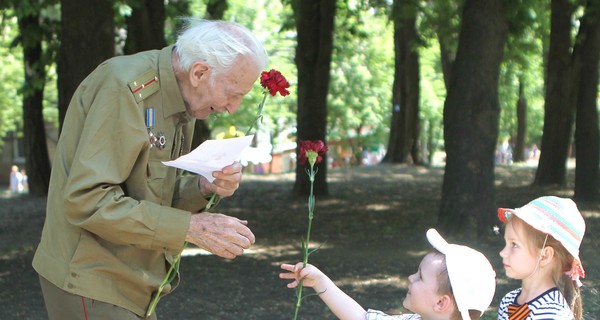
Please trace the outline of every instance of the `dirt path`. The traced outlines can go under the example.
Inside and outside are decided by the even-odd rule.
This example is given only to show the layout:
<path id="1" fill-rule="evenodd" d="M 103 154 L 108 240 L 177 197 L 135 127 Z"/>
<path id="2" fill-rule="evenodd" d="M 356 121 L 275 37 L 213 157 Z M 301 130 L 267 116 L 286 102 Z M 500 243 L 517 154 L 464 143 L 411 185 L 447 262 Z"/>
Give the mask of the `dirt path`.
<path id="1" fill-rule="evenodd" d="M 377 166 L 328 171 L 328 177 L 331 196 L 317 198 L 311 246 L 321 248 L 310 256 L 310 260 L 324 271 L 363 306 L 393 313 L 404 312 L 401 307 L 406 288 L 406 277 L 415 271 L 422 256 L 428 249 L 424 235 L 425 230 L 434 225 L 439 201 L 442 177 L 442 170 L 399 166 Z M 280 263 L 300 261 L 299 245 L 306 228 L 306 199 L 292 197 L 293 174 L 265 176 L 246 175 L 240 189 L 234 197 L 223 200 L 217 210 L 248 220 L 258 240 L 250 251 L 232 262 L 192 250 L 183 258 L 181 267 L 182 283 L 176 291 L 162 300 L 157 311 L 160 319 L 293 319 L 295 295 L 278 276 Z M 0 319 L 46 319 L 36 274 L 29 265 L 43 225 L 44 199 L 21 197 L 0 200 Z M 600 207 L 581 208 L 586 218 L 587 228 L 581 255 L 588 275 L 583 292 L 587 319 L 600 319 L 599 271 L 600 267 Z M 521 206 L 537 196 L 549 194 L 569 197 L 573 187 L 539 189 L 528 187 L 535 171 L 531 168 L 497 168 L 498 205 L 510 207 Z M 504 293 L 519 285 L 504 278 L 497 253 L 503 244 L 501 237 L 492 237 L 486 241 L 468 244 L 485 252 L 499 272 L 497 292 L 493 308 Z M 335 319 L 316 296 L 305 299 L 300 310 L 300 319 Z M 485 319 L 496 319 L 492 309 L 484 315 Z M 451 239 L 465 244 L 461 239 Z"/>

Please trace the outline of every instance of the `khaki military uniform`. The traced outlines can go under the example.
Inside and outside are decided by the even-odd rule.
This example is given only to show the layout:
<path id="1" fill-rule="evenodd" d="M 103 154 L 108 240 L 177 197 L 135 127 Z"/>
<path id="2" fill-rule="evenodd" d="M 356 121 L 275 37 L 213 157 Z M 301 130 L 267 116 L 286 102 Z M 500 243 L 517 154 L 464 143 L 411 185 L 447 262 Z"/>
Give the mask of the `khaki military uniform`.
<path id="1" fill-rule="evenodd" d="M 198 176 L 186 174 L 177 169 L 162 164 L 190 151 L 194 121 L 186 111 L 176 80 L 171 61 L 172 47 L 113 58 L 103 63 L 80 84 L 69 106 L 53 164 L 47 207 L 47 214 L 40 243 L 33 260 L 33 266 L 40 276 L 61 289 L 73 294 L 113 304 L 143 316 L 154 293 L 164 278 L 172 256 L 182 250 L 192 212 L 199 212 L 207 202 L 199 192 Z M 166 286 L 164 293 L 170 292 L 172 287 Z"/>

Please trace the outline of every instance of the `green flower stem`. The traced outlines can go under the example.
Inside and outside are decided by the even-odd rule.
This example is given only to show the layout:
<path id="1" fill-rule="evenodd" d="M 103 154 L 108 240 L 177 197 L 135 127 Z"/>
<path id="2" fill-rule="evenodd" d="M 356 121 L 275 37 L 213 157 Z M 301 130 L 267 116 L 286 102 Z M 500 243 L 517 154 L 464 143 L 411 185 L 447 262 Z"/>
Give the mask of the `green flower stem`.
<path id="1" fill-rule="evenodd" d="M 215 193 L 214 192 L 205 207 L 204 211 L 207 211 L 214 207 L 219 200 L 219 196 Z"/>
<path id="2" fill-rule="evenodd" d="M 308 200 L 308 224 L 305 243 L 303 241 L 303 267 L 307 267 L 306 266 L 308 262 L 309 252 L 309 247 L 311 232 L 312 223 L 314 214 L 314 207 L 315 203 L 314 192 L 314 182 L 316 173 L 314 170 L 314 165 L 311 165 L 310 172 L 307 172 L 310 180 L 310 192 Z M 302 299 L 303 279 L 301 279 L 298 286 L 296 290 L 296 294 L 297 298 L 295 311 L 294 316 L 294 320 L 298 319 L 297 318 L 298 314 L 301 304 Z"/>
<path id="3" fill-rule="evenodd" d="M 170 284 L 174 279 L 179 269 L 180 261 L 182 252 L 174 256 L 174 259 L 166 275 L 153 298 L 146 315 L 147 317 L 151 316 L 155 309 L 160 299 L 160 295 L 166 285 Z M 185 249 L 185 244 L 184 247 Z"/>
<path id="4" fill-rule="evenodd" d="M 174 280 L 175 276 L 179 271 L 180 260 L 184 249 L 188 246 L 188 242 L 186 241 L 181 252 L 173 257 L 173 262 L 168 271 L 151 303 L 146 316 L 152 315 L 157 304 L 160 299 L 160 295 L 166 285 L 170 283 Z M 262 117 L 262 111 L 264 107 L 265 102 L 269 92 L 266 88 L 263 92 L 263 97 L 261 103 L 259 104 L 256 118 L 246 132 L 248 136 L 254 127 Z M 214 207 L 219 201 L 219 196 L 214 192 L 205 207 L 204 211 L 207 211 Z M 312 179 L 311 181 L 311 195 L 312 193 Z M 310 223 L 309 225 L 309 235 L 310 233 Z M 307 251 L 304 255 L 308 256 Z M 312 214 L 311 219 L 312 221 Z"/>
<path id="5" fill-rule="evenodd" d="M 168 270 L 166 275 L 154 296 L 146 315 L 147 317 L 151 315 L 154 311 L 161 297 L 160 296 L 165 286 L 171 283 L 174 279 L 179 270 L 180 263 L 182 254 L 189 242 L 186 241 L 181 252 L 173 257 L 173 262 Z M 209 200 L 204 210 L 207 211 L 211 208 L 217 203 L 219 199 L 218 194 L 214 193 Z"/>
<path id="6" fill-rule="evenodd" d="M 246 132 L 246 135 L 249 135 L 254 127 L 262 117 L 262 112 L 266 99 L 268 95 L 268 91 L 266 89 L 263 93 L 263 97 L 261 102 L 259 105 L 256 118 Z"/>

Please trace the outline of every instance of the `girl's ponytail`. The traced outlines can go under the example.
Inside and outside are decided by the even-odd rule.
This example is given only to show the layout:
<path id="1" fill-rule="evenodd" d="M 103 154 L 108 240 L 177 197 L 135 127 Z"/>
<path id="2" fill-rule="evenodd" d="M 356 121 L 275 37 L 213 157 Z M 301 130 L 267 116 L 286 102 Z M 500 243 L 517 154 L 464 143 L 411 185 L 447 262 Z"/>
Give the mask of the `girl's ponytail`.
<path id="1" fill-rule="evenodd" d="M 562 274 L 559 284 L 562 289 L 563 294 L 570 308 L 573 313 L 575 320 L 583 320 L 583 305 L 581 293 L 580 289 L 576 282 L 568 274 Z"/>

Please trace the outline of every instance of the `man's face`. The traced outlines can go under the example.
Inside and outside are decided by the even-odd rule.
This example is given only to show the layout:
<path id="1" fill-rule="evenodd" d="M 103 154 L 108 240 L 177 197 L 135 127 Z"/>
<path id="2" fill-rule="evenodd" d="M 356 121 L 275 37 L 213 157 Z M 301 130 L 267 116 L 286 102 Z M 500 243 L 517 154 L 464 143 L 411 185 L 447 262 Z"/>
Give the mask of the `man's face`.
<path id="1" fill-rule="evenodd" d="M 200 119 L 207 119 L 212 112 L 227 112 L 231 114 L 235 113 L 238 109 L 244 96 L 249 93 L 261 72 L 249 58 L 241 58 L 232 69 L 227 72 L 214 76 L 211 69 L 201 62 L 198 62 L 193 65 L 188 75 L 190 79 L 190 87 L 182 92 L 187 111 L 195 118 Z"/>

